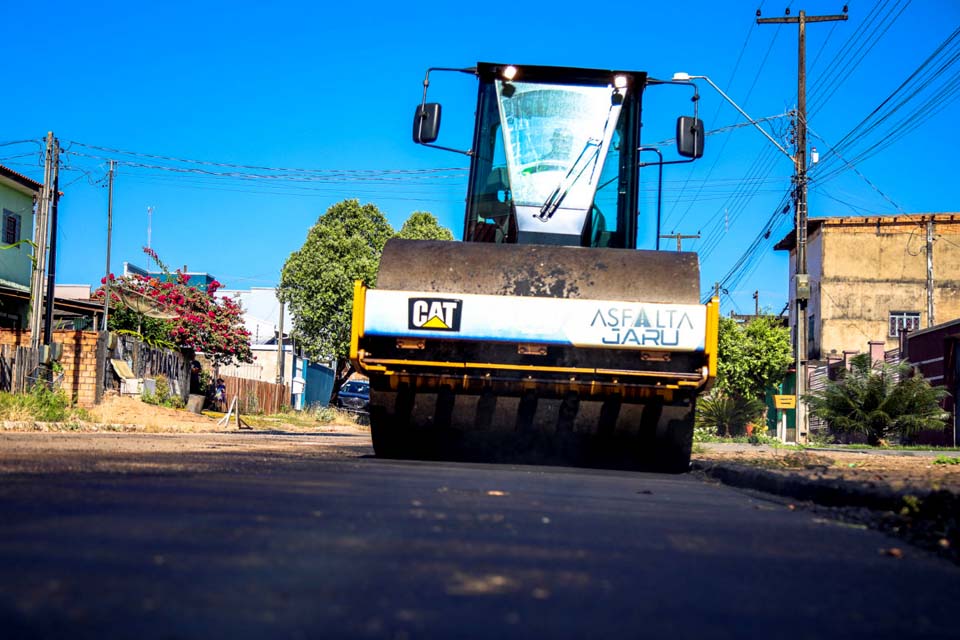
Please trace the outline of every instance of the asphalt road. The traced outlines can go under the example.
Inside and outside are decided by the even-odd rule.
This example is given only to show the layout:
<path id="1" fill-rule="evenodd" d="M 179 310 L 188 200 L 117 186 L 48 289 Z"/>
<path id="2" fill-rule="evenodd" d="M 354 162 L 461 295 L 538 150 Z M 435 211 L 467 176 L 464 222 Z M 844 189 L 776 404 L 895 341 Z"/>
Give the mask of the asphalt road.
<path id="1" fill-rule="evenodd" d="M 382 461 L 345 448 L 333 456 L 306 457 L 225 449 L 204 453 L 206 464 L 181 465 L 168 457 L 138 466 L 7 473 L 0 478 L 0 638 L 414 638 L 427 637 L 526 638 L 687 637 L 692 638 L 957 637 L 956 611 L 960 589 L 960 568 L 876 532 L 846 526 L 778 501 L 702 481 L 696 477 L 582 469 Z M 902 558 L 880 551 L 903 547 Z"/>

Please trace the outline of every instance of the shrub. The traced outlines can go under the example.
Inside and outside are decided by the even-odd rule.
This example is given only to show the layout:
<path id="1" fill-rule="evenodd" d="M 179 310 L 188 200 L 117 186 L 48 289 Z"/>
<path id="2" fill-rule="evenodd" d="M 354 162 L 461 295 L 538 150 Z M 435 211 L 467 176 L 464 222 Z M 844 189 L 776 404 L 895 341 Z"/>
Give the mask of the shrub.
<path id="1" fill-rule="evenodd" d="M 747 424 L 761 417 L 765 407 L 764 403 L 758 399 L 741 397 L 719 391 L 715 391 L 697 401 L 695 421 L 696 428 L 727 437 L 738 435 L 745 433 Z"/>
<path id="2" fill-rule="evenodd" d="M 911 368 L 908 364 L 895 365 L 879 362 L 873 365 L 868 354 L 860 354 L 851 359 L 851 370 L 842 372 L 836 381 L 828 381 L 823 389 L 803 397 L 814 415 L 828 422 L 832 430 L 840 432 L 856 432 L 865 434 L 869 444 L 876 446 L 892 436 L 906 437 L 927 429 L 941 430 L 946 427 L 946 414 L 938 404 L 947 394 L 945 387 L 933 387 L 919 374 L 911 376 Z"/>
<path id="3" fill-rule="evenodd" d="M 141 399 L 144 403 L 178 409 L 184 408 L 184 404 L 180 397 L 171 394 L 169 382 L 166 376 L 162 375 L 158 375 L 155 379 L 155 392 L 151 393 L 145 390 L 141 395 Z"/>

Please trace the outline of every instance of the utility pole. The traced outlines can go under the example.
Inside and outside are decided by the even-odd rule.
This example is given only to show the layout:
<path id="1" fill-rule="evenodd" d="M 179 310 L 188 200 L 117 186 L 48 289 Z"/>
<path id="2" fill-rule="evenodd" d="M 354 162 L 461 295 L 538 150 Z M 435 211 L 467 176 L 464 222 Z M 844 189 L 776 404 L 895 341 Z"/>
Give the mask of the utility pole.
<path id="1" fill-rule="evenodd" d="M 674 234 L 668 234 L 660 235 L 659 238 L 663 239 L 667 239 L 672 238 L 676 239 L 677 245 L 677 252 L 682 251 L 682 240 L 687 239 L 698 239 L 701 237 L 699 233 L 691 235 L 686 235 L 678 233 Z"/>
<path id="2" fill-rule="evenodd" d="M 934 226 L 933 218 L 932 217 L 926 221 L 926 249 L 927 271 L 927 280 L 926 284 L 927 294 L 927 328 L 932 327 L 935 323 L 934 294 L 934 277 L 933 254 Z"/>
<path id="3" fill-rule="evenodd" d="M 795 293 L 796 381 L 796 443 L 805 443 L 808 431 L 806 406 L 801 399 L 806 393 L 807 325 L 806 311 L 809 294 L 809 281 L 806 252 L 807 236 L 807 190 L 806 157 L 807 132 L 806 115 L 806 72 L 805 55 L 806 43 L 805 32 L 807 23 L 814 22 L 844 21 L 848 19 L 845 6 L 844 13 L 839 15 L 807 16 L 803 9 L 796 17 L 787 16 L 775 18 L 760 18 L 758 9 L 757 24 L 798 24 L 798 93 L 796 149 L 793 157 L 795 168 L 794 180 L 796 260 L 794 289 Z"/>
<path id="4" fill-rule="evenodd" d="M 283 335 L 284 313 L 284 303 L 280 302 L 280 308 L 279 327 L 278 336 L 276 380 L 276 384 L 283 384 L 284 371 L 283 362 L 284 358 Z"/>
<path id="5" fill-rule="evenodd" d="M 57 249 L 58 206 L 59 198 L 59 172 L 58 168 L 59 162 L 59 142 L 54 138 L 54 155 L 55 161 L 52 168 L 53 174 L 53 186 L 52 201 L 49 225 L 49 263 L 47 276 L 46 299 L 43 334 L 43 344 L 49 346 L 52 342 L 53 315 L 55 303 L 55 281 Z"/>
<path id="6" fill-rule="evenodd" d="M 105 333 L 108 329 L 108 322 L 111 292 L 111 284 L 110 280 L 111 266 L 112 215 L 113 203 L 113 192 L 115 165 L 114 160 L 110 160 L 108 176 L 108 218 L 107 233 L 106 256 L 105 291 L 102 329 Z"/>
<path id="7" fill-rule="evenodd" d="M 34 235 L 34 253 L 33 268 L 31 280 L 31 301 L 29 321 L 29 329 L 31 333 L 31 348 L 35 349 L 39 347 L 42 318 L 44 276 L 46 267 L 46 260 L 48 217 L 54 188 L 53 168 L 58 162 L 58 151 L 55 147 L 56 141 L 52 132 L 48 132 L 46 142 L 44 181 L 36 211 L 36 215 Z"/>
<path id="8" fill-rule="evenodd" d="M 753 298 L 755 302 L 755 317 L 759 317 L 760 313 L 759 300 L 759 291 L 756 289 L 753 295 Z"/>

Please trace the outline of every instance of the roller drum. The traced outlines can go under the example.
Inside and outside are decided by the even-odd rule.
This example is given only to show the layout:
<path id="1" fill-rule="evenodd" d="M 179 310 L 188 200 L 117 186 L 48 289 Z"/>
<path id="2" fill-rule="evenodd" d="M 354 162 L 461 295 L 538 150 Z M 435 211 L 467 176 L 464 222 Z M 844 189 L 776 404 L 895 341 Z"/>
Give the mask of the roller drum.
<path id="1" fill-rule="evenodd" d="M 698 256 L 694 253 L 589 248 L 557 246 L 474 243 L 391 239 L 386 245 L 381 260 L 376 287 L 383 289 L 431 292 L 543 297 L 662 303 L 698 304 L 700 293 Z"/>
<path id="2" fill-rule="evenodd" d="M 689 464 L 695 391 L 675 395 L 670 403 L 654 396 L 644 403 L 626 402 L 616 390 L 604 397 L 584 397 L 573 391 L 565 396 L 550 395 L 535 385 L 521 394 L 501 395 L 487 389 L 479 393 L 458 393 L 454 387 L 420 388 L 415 380 L 402 381 L 371 373 L 371 430 L 377 456 L 407 458 L 451 458 L 521 462 L 572 462 L 576 464 L 623 467 L 637 466 L 668 472 L 684 471 Z M 653 303 L 699 304 L 699 264 L 695 253 L 644 251 L 553 246 L 398 240 L 389 240 L 382 254 L 377 283 L 379 289 L 435 293 L 546 297 Z"/>

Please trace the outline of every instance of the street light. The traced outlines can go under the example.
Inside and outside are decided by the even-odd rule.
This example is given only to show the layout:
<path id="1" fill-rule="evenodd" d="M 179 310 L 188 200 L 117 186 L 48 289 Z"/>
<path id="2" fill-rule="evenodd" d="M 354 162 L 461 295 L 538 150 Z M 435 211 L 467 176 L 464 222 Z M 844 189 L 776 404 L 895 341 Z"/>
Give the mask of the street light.
<path id="1" fill-rule="evenodd" d="M 744 117 L 786 156 L 796 165 L 796 158 L 791 154 L 779 143 L 762 127 L 752 118 L 734 101 L 713 82 L 709 77 L 702 75 L 693 75 L 683 72 L 678 72 L 673 75 L 672 81 L 677 82 L 690 82 L 696 79 L 701 79 L 705 81 L 712 87 Z"/>

